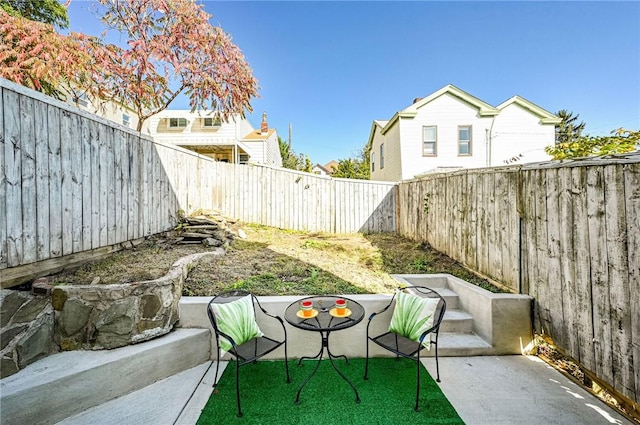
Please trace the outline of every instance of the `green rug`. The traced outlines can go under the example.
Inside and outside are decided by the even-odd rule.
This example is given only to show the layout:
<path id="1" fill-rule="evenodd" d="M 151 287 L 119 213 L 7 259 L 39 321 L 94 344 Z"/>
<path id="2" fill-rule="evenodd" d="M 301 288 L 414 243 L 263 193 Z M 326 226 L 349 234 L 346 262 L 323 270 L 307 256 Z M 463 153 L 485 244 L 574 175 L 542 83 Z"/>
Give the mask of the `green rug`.
<path id="1" fill-rule="evenodd" d="M 347 364 L 342 360 L 336 360 L 336 366 L 356 385 L 362 403 L 356 404 L 354 391 L 334 370 L 328 360 L 323 360 L 317 372 L 302 391 L 299 404 L 295 405 L 295 396 L 300 385 L 316 365 L 314 361 L 305 361 L 299 368 L 294 360 L 290 362 L 291 383 L 286 385 L 283 361 L 261 361 L 240 368 L 240 387 L 243 417 L 237 418 L 235 383 L 235 363 L 230 363 L 220 380 L 217 393 L 212 394 L 196 425 L 240 424 L 249 425 L 309 425 L 332 424 L 356 425 L 435 424 L 465 424 L 424 367 L 421 372 L 420 412 L 414 412 L 416 371 L 414 362 L 406 359 L 372 358 L 369 365 L 369 380 L 363 380 L 365 359 L 353 359 Z"/>

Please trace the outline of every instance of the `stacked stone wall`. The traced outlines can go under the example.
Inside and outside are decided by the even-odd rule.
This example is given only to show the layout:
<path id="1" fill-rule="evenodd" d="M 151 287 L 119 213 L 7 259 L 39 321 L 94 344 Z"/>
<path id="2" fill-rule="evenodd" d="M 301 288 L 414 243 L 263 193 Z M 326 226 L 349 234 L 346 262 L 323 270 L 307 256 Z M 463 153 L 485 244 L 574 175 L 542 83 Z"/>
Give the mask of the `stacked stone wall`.
<path id="1" fill-rule="evenodd" d="M 1 346 L 1 377 L 9 376 L 39 359 L 55 352 L 82 349 L 112 349 L 148 340 L 169 333 L 179 319 L 178 306 L 184 282 L 190 269 L 203 258 L 224 256 L 224 248 L 216 248 L 211 251 L 183 257 L 174 263 L 166 275 L 156 280 L 113 285 L 64 285 L 52 287 L 42 282 L 34 285 L 33 291 L 41 295 L 35 295 L 26 291 L 4 290 L 0 293 Z"/>
<path id="2" fill-rule="evenodd" d="M 57 351 L 57 348 L 53 342 L 54 328 L 54 312 L 48 296 L 34 295 L 27 291 L 10 290 L 4 289 L 0 293 L 0 377 L 9 376 L 37 360 Z"/>

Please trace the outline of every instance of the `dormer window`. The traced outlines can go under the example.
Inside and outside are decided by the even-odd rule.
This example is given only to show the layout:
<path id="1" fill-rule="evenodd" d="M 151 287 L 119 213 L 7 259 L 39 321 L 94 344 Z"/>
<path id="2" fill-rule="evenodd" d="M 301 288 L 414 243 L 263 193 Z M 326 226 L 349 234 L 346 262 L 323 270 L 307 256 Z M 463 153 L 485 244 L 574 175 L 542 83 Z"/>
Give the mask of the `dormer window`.
<path id="1" fill-rule="evenodd" d="M 187 125 L 187 119 L 185 118 L 169 118 L 169 128 L 185 128 Z"/>
<path id="2" fill-rule="evenodd" d="M 218 127 L 222 124 L 219 118 L 210 117 L 206 117 L 204 118 L 203 119 L 203 127 L 207 128 Z"/>

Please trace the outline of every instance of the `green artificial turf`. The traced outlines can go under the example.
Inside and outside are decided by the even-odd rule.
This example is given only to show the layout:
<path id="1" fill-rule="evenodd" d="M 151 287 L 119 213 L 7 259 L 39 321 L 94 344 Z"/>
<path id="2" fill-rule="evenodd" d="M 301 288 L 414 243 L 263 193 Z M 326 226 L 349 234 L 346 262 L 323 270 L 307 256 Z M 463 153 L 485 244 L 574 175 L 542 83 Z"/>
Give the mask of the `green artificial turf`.
<path id="1" fill-rule="evenodd" d="M 335 360 L 336 365 L 355 385 L 360 395 L 361 404 L 356 404 L 354 392 L 332 367 L 328 360 L 323 360 L 317 372 L 302 391 L 299 404 L 295 405 L 295 398 L 298 388 L 315 366 L 315 361 L 306 361 L 299 367 L 296 361 L 290 361 L 291 384 L 286 384 L 283 361 L 261 361 L 240 368 L 240 388 L 244 417 L 237 418 L 235 383 L 235 364 L 230 362 L 219 382 L 217 393 L 213 393 L 202 412 L 196 425 L 232 424 L 259 425 L 308 425 L 331 424 L 357 425 L 434 424 L 464 424 L 453 407 L 445 397 L 426 369 L 421 366 L 420 412 L 414 412 L 416 370 L 415 362 L 406 359 L 384 358 L 372 358 L 369 365 L 369 380 L 363 380 L 365 359 L 351 359 L 347 365 L 344 360 Z"/>

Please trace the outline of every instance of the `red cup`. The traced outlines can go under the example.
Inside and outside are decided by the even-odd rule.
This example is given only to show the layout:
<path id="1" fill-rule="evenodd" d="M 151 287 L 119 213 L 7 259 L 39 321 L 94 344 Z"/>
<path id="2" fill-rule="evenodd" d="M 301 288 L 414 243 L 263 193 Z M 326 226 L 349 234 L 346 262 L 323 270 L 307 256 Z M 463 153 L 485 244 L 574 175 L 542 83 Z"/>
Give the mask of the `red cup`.
<path id="1" fill-rule="evenodd" d="M 346 314 L 346 308 L 347 304 L 346 300 L 342 299 L 337 299 L 335 303 L 336 312 L 338 315 L 342 315 Z"/>

